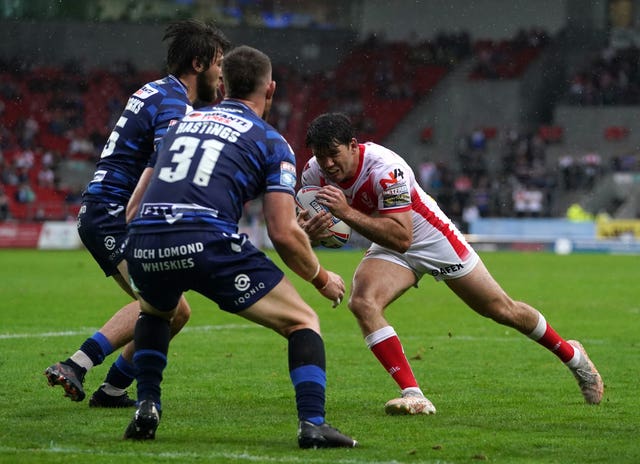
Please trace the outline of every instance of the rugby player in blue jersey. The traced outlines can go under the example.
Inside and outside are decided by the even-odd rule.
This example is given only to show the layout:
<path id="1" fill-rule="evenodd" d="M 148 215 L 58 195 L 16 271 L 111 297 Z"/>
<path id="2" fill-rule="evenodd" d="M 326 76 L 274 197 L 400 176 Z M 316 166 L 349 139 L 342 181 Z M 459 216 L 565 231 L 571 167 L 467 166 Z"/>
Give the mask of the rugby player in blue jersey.
<path id="1" fill-rule="evenodd" d="M 280 257 L 291 270 L 314 285 L 323 296 L 339 304 L 345 292 L 344 279 L 322 267 L 296 217 L 294 195 L 296 181 L 295 156 L 286 140 L 262 118 L 271 106 L 275 87 L 270 59 L 263 52 L 242 45 L 226 54 L 222 67 L 226 99 L 217 105 L 193 111 L 169 129 L 159 148 L 153 174 L 143 194 L 137 214 L 130 224 L 125 254 L 133 286 L 137 290 L 142 312 L 135 327 L 138 408 L 123 437 L 130 439 L 154 439 L 161 415 L 161 381 L 166 364 L 171 331 L 170 320 L 177 311 L 184 291 L 193 290 L 215 302 L 220 308 L 271 329 L 288 340 L 288 360 L 290 377 L 294 387 L 298 418 L 298 444 L 301 448 L 354 447 L 358 443 L 325 422 L 325 352 L 317 314 L 301 297 L 280 268 L 242 234 L 237 233 L 245 202 L 261 197 L 268 235 Z"/>
<path id="2" fill-rule="evenodd" d="M 133 329 L 141 308 L 128 282 L 128 274 L 121 247 L 126 234 L 125 209 L 136 185 L 159 141 L 167 131 L 170 125 L 179 120 L 191 109 L 194 101 L 214 102 L 217 98 L 221 81 L 221 64 L 224 52 L 230 44 L 221 31 L 211 25 L 195 20 L 185 20 L 172 23 L 167 27 L 163 40 L 168 41 L 167 60 L 168 75 L 162 79 L 145 84 L 131 96 L 104 147 L 93 178 L 86 187 L 78 219 L 78 231 L 83 243 L 107 276 L 111 276 L 134 300 L 122 308 L 98 331 L 86 340 L 70 358 L 52 365 L 44 371 L 50 386 L 61 385 L 71 401 L 82 401 L 85 397 L 83 386 L 85 374 L 93 367 L 102 363 L 105 357 L 121 347 L 126 346 L 109 371 L 103 383 L 92 395 L 88 405 L 95 407 L 131 407 L 136 404 L 126 391 L 134 379 L 133 354 Z M 190 309 L 186 299 L 182 298 L 171 324 L 172 335 L 178 332 L 189 319 Z"/>

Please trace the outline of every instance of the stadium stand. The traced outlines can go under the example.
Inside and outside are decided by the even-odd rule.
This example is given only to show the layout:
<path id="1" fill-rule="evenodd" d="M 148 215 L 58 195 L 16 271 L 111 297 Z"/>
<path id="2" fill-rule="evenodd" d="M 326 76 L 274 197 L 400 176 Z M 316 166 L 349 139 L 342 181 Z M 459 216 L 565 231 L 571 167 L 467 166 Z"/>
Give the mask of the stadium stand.
<path id="1" fill-rule="evenodd" d="M 433 167 L 429 188 L 452 217 L 459 218 L 466 206 L 476 206 L 481 216 L 514 216 L 514 191 L 540 189 L 544 206 L 540 215 L 555 215 L 563 212 L 557 197 L 567 192 L 582 191 L 611 169 L 634 169 L 638 157 L 626 151 L 606 153 L 586 140 L 580 152 L 567 148 L 575 146 L 576 124 L 561 113 L 524 125 L 514 120 L 512 127 L 503 122 L 514 117 L 494 110 L 503 106 L 486 106 L 478 95 L 492 95 L 497 102 L 525 93 L 520 90 L 501 93 L 500 86 L 535 87 L 531 69 L 543 62 L 550 48 L 557 54 L 558 43 L 540 27 L 531 27 L 507 39 L 472 40 L 469 33 L 440 33 L 427 40 L 388 40 L 374 33 L 357 43 L 333 66 L 314 73 L 302 72 L 299 63 L 277 63 L 273 74 L 278 83 L 278 99 L 269 120 L 283 133 L 297 153 L 299 170 L 309 157 L 304 145 L 305 128 L 312 118 L 325 111 L 346 111 L 356 122 L 360 139 L 384 142 L 397 130 L 399 123 L 415 112 L 419 104 L 430 99 L 444 80 L 462 72 L 467 85 L 480 85 L 477 90 L 462 94 L 472 108 L 482 108 L 486 116 L 471 127 L 460 127 L 452 138 L 428 118 L 412 129 L 417 146 L 441 151 L 439 158 L 424 159 L 401 147 L 400 151 L 418 168 L 425 164 Z M 79 191 L 85 184 L 103 144 L 127 96 L 141 83 L 162 75 L 156 70 L 139 70 L 126 60 L 115 63 L 108 69 L 83 69 L 77 62 L 35 67 L 15 61 L 0 62 L 0 148 L 2 152 L 0 179 L 9 200 L 10 214 L 13 219 L 66 219 L 75 216 Z M 589 62 L 575 69 L 563 100 L 582 106 L 633 104 L 638 98 L 636 47 L 613 51 L 606 46 Z M 634 134 L 626 121 L 614 120 L 597 133 L 600 140 L 612 147 L 632 143 Z M 13 164 L 27 150 L 35 159 L 26 176 L 37 200 L 22 204 L 15 199 L 23 172 Z M 40 185 L 41 159 L 47 154 L 54 154 L 54 185 Z M 529 103 L 524 98 L 510 109 L 512 116 Z M 596 170 L 592 155 L 601 156 Z M 495 83 L 498 87 L 486 87 L 485 83 Z M 554 109 L 552 100 L 546 106 Z"/>
<path id="2" fill-rule="evenodd" d="M 512 79 L 522 76 L 524 71 L 538 56 L 549 40 L 546 32 L 538 27 L 527 30 L 521 29 L 512 39 L 494 40 L 475 40 L 473 48 L 475 64 L 469 76 L 470 79 Z"/>
<path id="3" fill-rule="evenodd" d="M 328 70 L 312 82 L 306 92 L 299 94 L 309 97 L 305 105 L 298 105 L 292 102 L 292 107 L 301 110 L 295 118 L 296 124 L 286 132 L 292 145 L 298 148 L 298 169 L 302 168 L 309 156 L 303 145 L 304 133 L 309 122 L 317 115 L 326 111 L 340 111 L 349 115 L 357 128 L 359 139 L 381 142 L 392 132 L 395 127 L 414 107 L 416 102 L 428 95 L 457 63 L 470 53 L 470 40 L 467 34 L 457 34 L 439 35 L 412 45 L 407 42 L 389 42 L 372 35 L 356 45 L 340 62 L 335 69 Z M 428 130 L 424 135 L 430 136 Z"/>

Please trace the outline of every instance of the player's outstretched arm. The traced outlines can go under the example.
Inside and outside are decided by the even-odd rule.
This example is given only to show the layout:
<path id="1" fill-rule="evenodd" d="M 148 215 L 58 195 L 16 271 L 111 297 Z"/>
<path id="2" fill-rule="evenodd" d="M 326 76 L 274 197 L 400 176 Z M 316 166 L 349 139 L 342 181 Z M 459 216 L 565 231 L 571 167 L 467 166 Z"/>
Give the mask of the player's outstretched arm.
<path id="1" fill-rule="evenodd" d="M 270 192 L 265 194 L 263 204 L 263 212 L 269 237 L 279 255 L 290 269 L 304 279 L 314 284 L 321 294 L 334 302 L 334 306 L 341 300 L 345 292 L 345 285 L 343 279 L 338 275 L 323 268 L 311 247 L 309 239 L 297 222 L 294 199 L 290 194 L 282 192 Z"/>

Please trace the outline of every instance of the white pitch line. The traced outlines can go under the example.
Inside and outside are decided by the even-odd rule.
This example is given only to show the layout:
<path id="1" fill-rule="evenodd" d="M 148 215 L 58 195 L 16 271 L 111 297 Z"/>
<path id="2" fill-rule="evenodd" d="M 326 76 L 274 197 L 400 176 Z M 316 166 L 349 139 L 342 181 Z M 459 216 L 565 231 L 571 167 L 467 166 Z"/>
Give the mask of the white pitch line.
<path id="1" fill-rule="evenodd" d="M 266 456 L 245 452 L 241 453 L 219 452 L 198 453 L 188 452 L 130 452 L 106 452 L 93 449 L 92 450 L 68 447 L 61 447 L 53 445 L 49 448 L 36 449 L 32 448 L 28 450 L 12 447 L 0 446 L 0 453 L 28 453 L 31 457 L 35 454 L 51 455 L 64 454 L 97 455 L 103 457 L 111 457 L 119 459 L 133 460 L 140 457 L 167 458 L 181 460 L 192 460 L 197 461 L 222 458 L 229 461 L 245 462 L 310 463 L 327 463 L 327 458 L 320 455 L 322 451 L 316 457 L 312 456 L 313 450 L 297 451 L 300 456 Z M 368 459 L 346 458 L 341 459 L 331 456 L 331 464 L 403 464 L 403 461 L 394 460 L 388 461 L 380 461 Z M 412 459 L 404 462 L 427 464 L 447 464 L 447 462 L 437 459 L 433 460 L 419 461 Z M 348 452 L 357 453 L 357 449 Z"/>
<path id="2" fill-rule="evenodd" d="M 510 335 L 507 335 L 503 337 L 487 337 L 467 335 L 436 336 L 434 337 L 420 337 L 415 335 L 403 336 L 403 340 L 425 340 L 425 344 L 431 341 L 439 341 L 448 340 L 452 341 L 485 342 L 517 342 L 519 343 L 528 338 L 514 331 L 514 336 Z M 597 339 L 589 338 L 587 339 L 579 338 L 579 340 L 585 341 L 591 344 L 601 344 L 605 343 L 605 339 Z"/>
<path id="3" fill-rule="evenodd" d="M 43 338 L 47 338 L 69 336 L 87 335 L 93 334 L 98 328 L 82 328 L 81 330 L 52 332 L 34 333 L 10 333 L 0 334 L 0 340 L 7 339 Z M 224 325 L 212 325 L 187 327 L 183 328 L 181 332 L 206 332 L 224 330 L 233 330 L 237 329 L 242 330 L 252 328 L 262 328 L 261 326 L 254 324 L 228 324 Z"/>
<path id="4" fill-rule="evenodd" d="M 468 335 L 437 336 L 425 338 L 414 335 L 405 335 L 402 340 L 414 340 L 418 339 L 427 341 L 441 341 L 445 340 L 475 342 L 516 342 L 520 343 L 523 339 L 522 336 L 514 332 L 515 336 L 509 335 L 502 337 L 484 337 Z M 68 336 L 90 335 L 99 329 L 95 328 L 82 328 L 82 330 L 38 333 L 6 334 L 0 334 L 0 340 L 17 339 L 48 338 Z M 209 332 L 227 330 L 266 329 L 258 324 L 226 324 L 224 325 L 211 325 L 184 327 L 180 333 L 199 332 Z M 584 340 L 591 344 L 603 344 L 606 340 L 589 338 Z"/>

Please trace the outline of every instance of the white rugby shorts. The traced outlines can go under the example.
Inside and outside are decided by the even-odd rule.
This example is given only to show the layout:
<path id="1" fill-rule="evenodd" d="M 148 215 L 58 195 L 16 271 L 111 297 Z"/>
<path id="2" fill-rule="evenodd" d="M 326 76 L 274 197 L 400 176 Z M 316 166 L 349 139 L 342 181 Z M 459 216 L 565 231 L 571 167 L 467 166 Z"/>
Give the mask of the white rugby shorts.
<path id="1" fill-rule="evenodd" d="M 369 247 L 363 259 L 368 259 L 372 258 L 381 259 L 397 264 L 410 270 L 415 274 L 418 282 L 425 275 L 431 275 L 437 281 L 460 278 L 472 271 L 479 261 L 479 257 L 475 250 L 465 241 L 467 253 L 463 258 L 459 256 L 446 238 L 443 237 L 435 241 L 426 241 L 414 243 L 405 253 L 399 253 L 374 243 Z"/>

